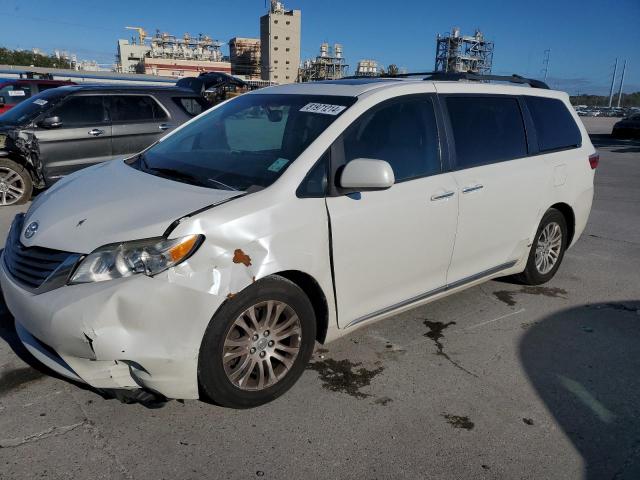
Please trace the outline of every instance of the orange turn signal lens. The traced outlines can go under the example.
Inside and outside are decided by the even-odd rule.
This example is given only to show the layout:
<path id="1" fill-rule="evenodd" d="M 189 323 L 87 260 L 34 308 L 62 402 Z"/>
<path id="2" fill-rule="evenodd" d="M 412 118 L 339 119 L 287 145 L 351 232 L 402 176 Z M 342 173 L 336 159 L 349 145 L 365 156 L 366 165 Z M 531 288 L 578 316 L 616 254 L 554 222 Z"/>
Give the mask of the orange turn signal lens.
<path id="1" fill-rule="evenodd" d="M 183 238 L 181 242 L 169 248 L 168 251 L 172 261 L 176 263 L 179 262 L 191 253 L 196 245 L 197 245 L 200 237 L 199 235 L 191 235 Z"/>

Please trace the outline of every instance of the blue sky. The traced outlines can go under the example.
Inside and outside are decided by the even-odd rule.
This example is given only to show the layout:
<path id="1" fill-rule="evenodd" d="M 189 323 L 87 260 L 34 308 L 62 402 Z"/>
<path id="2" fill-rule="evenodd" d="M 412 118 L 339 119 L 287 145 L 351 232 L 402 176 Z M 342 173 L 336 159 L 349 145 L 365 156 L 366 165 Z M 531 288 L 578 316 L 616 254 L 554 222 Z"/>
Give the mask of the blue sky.
<path id="1" fill-rule="evenodd" d="M 551 49 L 549 80 L 553 87 L 571 92 L 607 93 L 616 56 L 629 61 L 624 91 L 640 91 L 640 0 L 539 0 L 535 2 L 485 0 L 484 2 L 463 0 L 452 2 L 413 0 L 386 2 L 371 0 L 288 0 L 285 7 L 302 9 L 302 58 L 315 56 L 322 41 L 343 43 L 346 58 L 353 70 L 358 60 L 371 57 L 386 65 L 394 63 L 411 71 L 433 70 L 436 35 L 458 25 L 466 35 L 479 28 L 495 42 L 494 73 L 503 74 L 517 73 L 541 78 L 544 49 Z M 124 26 L 141 26 L 151 33 L 157 28 L 178 35 L 204 33 L 225 42 L 233 36 L 259 36 L 259 15 L 266 11 L 264 0 L 246 0 L 228 1 L 214 0 L 185 2 L 162 0 L 111 1 L 41 0 L 0 0 L 0 46 L 15 48 L 65 49 L 76 53 L 82 58 L 97 60 L 101 63 L 113 62 L 117 39 L 131 36 Z"/>

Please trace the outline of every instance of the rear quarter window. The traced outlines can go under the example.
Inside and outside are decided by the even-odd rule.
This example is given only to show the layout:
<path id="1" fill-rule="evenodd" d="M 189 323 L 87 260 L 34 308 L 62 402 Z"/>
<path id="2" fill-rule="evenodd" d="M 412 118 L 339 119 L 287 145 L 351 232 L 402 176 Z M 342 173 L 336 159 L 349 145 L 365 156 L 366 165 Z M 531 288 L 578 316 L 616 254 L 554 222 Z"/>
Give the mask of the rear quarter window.
<path id="1" fill-rule="evenodd" d="M 174 97 L 173 100 L 180 109 L 188 115 L 194 117 L 200 114 L 210 108 L 210 106 L 204 99 L 197 97 Z"/>
<path id="2" fill-rule="evenodd" d="M 582 138 L 581 133 L 573 117 L 562 100 L 550 98 L 526 96 L 525 100 L 533 120 L 536 130 L 539 152 L 545 152 L 580 147 L 582 142 Z"/>

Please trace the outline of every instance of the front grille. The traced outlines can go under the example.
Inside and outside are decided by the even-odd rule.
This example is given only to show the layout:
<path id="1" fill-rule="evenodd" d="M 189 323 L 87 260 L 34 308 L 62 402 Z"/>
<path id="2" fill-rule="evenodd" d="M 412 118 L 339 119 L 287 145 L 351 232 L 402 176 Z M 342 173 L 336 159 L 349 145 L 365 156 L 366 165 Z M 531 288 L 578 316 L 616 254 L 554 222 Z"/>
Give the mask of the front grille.
<path id="1" fill-rule="evenodd" d="M 4 259 L 7 271 L 15 280 L 32 289 L 38 289 L 57 270 L 72 257 L 78 256 L 72 253 L 40 247 L 26 247 L 20 243 L 20 237 L 24 216 L 20 215 L 15 219 L 5 246 L 4 255 Z"/>

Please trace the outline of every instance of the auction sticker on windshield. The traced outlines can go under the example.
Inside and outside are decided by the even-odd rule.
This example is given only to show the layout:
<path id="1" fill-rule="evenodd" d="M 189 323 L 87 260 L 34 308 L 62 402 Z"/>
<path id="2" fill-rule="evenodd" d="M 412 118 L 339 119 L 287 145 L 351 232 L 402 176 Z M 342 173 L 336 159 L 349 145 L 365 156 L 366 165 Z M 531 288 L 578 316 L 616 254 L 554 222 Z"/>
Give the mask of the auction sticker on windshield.
<path id="1" fill-rule="evenodd" d="M 26 95 L 25 91 L 21 90 L 11 90 L 9 91 L 8 92 L 9 96 L 24 96 Z"/>
<path id="2" fill-rule="evenodd" d="M 338 105 L 325 104 L 315 103 L 309 103 L 300 109 L 301 112 L 316 113 L 332 115 L 337 115 L 347 108 L 346 106 Z"/>

